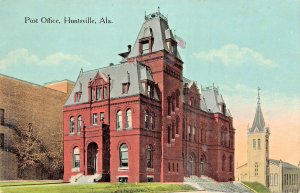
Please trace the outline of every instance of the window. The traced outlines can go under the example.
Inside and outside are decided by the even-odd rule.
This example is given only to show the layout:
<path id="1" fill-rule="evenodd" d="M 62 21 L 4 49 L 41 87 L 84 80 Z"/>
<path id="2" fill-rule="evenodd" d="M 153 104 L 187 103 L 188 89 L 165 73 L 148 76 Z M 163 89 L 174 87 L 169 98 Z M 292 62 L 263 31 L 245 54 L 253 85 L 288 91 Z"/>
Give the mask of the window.
<path id="1" fill-rule="evenodd" d="M 117 130 L 122 130 L 122 111 L 118 110 L 120 111 L 117 111 L 116 119 L 117 121 Z"/>
<path id="2" fill-rule="evenodd" d="M 271 187 L 273 184 L 273 174 L 271 172 L 269 179 L 269 183 Z"/>
<path id="3" fill-rule="evenodd" d="M 170 143 L 171 139 L 171 131 L 170 126 L 168 126 L 167 135 L 168 135 L 167 142 Z"/>
<path id="4" fill-rule="evenodd" d="M 196 141 L 195 138 L 195 127 L 192 127 L 192 132 L 191 139 L 192 137 L 191 141 L 194 140 L 192 141 Z"/>
<path id="5" fill-rule="evenodd" d="M 0 149 L 4 149 L 4 134 L 2 133 L 0 133 Z"/>
<path id="6" fill-rule="evenodd" d="M 176 134 L 179 134 L 179 123 L 180 125 L 179 121 L 179 117 L 176 117 Z"/>
<path id="7" fill-rule="evenodd" d="M 120 167 L 128 167 L 128 146 L 126 144 L 122 144 L 120 147 Z"/>
<path id="8" fill-rule="evenodd" d="M 222 171 L 225 171 L 225 167 L 226 157 L 227 156 L 223 155 L 222 160 Z"/>
<path id="9" fill-rule="evenodd" d="M 175 97 L 173 93 L 172 100 L 172 110 L 174 113 L 175 109 Z"/>
<path id="10" fill-rule="evenodd" d="M 151 129 L 154 130 L 155 130 L 155 113 L 153 112 L 152 111 L 150 119 L 151 125 Z"/>
<path id="11" fill-rule="evenodd" d="M 148 42 L 143 42 L 142 45 L 142 54 L 146 54 L 150 52 L 149 46 L 149 42 L 147 41 Z"/>
<path id="12" fill-rule="evenodd" d="M 99 87 L 97 87 L 96 90 L 96 100 L 101 100 L 102 99 L 101 94 L 101 90 L 103 90 Z"/>
<path id="13" fill-rule="evenodd" d="M 128 177 L 119 177 L 119 182 L 123 183 L 127 183 L 128 181 Z"/>
<path id="14" fill-rule="evenodd" d="M 191 126 L 189 125 L 187 129 L 188 131 L 188 139 L 190 142 L 191 138 L 191 133 L 190 129 L 191 131 Z"/>
<path id="15" fill-rule="evenodd" d="M 176 107 L 179 108 L 179 96 L 180 94 L 178 90 L 177 89 L 176 96 Z"/>
<path id="16" fill-rule="evenodd" d="M 94 101 L 95 99 L 95 89 L 93 88 L 91 88 L 91 100 Z"/>
<path id="17" fill-rule="evenodd" d="M 171 166 L 169 161 L 168 163 L 168 170 L 170 173 L 171 170 Z"/>
<path id="18" fill-rule="evenodd" d="M 154 180 L 154 178 L 152 177 L 147 177 L 147 182 L 153 182 Z"/>
<path id="19" fill-rule="evenodd" d="M 82 125 L 82 117 L 83 116 L 79 115 L 77 121 L 77 132 L 80 133 Z"/>
<path id="20" fill-rule="evenodd" d="M 75 147 L 73 150 L 73 168 L 79 168 L 80 166 L 80 151 L 78 147 Z"/>
<path id="21" fill-rule="evenodd" d="M 129 89 L 129 83 L 123 83 L 122 86 L 122 94 L 127 94 Z"/>
<path id="22" fill-rule="evenodd" d="M 147 96 L 151 98 L 151 93 L 152 95 L 151 90 L 151 85 L 149 83 L 147 86 Z"/>
<path id="23" fill-rule="evenodd" d="M 176 138 L 175 137 L 175 130 L 174 121 L 172 124 L 172 139 Z"/>
<path id="24" fill-rule="evenodd" d="M 107 97 L 107 87 L 104 87 L 103 90 L 103 99 L 106 99 Z"/>
<path id="25" fill-rule="evenodd" d="M 177 162 L 177 173 L 179 170 L 179 164 Z"/>
<path id="26" fill-rule="evenodd" d="M 132 127 L 132 112 L 129 108 L 126 112 L 126 129 L 131 129 Z"/>
<path id="27" fill-rule="evenodd" d="M 253 149 L 256 149 L 256 139 L 253 139 Z"/>
<path id="28" fill-rule="evenodd" d="M 173 171 L 175 171 L 175 166 L 174 161 L 172 165 L 173 165 Z"/>
<path id="29" fill-rule="evenodd" d="M 258 164 L 259 163 L 255 162 L 255 168 L 254 173 L 255 171 L 255 176 L 258 176 Z"/>
<path id="30" fill-rule="evenodd" d="M 74 133 L 74 117 L 71 117 L 70 120 L 70 133 Z"/>
<path id="31" fill-rule="evenodd" d="M 153 149 L 151 145 L 147 145 L 147 159 L 146 157 L 147 161 L 146 159 L 147 163 L 147 168 L 153 168 Z"/>
<path id="32" fill-rule="evenodd" d="M 261 149 L 261 140 L 259 139 L 257 140 L 258 144 L 256 145 L 258 145 L 258 149 Z"/>
<path id="33" fill-rule="evenodd" d="M 75 102 L 79 102 L 81 97 L 82 92 L 75 92 L 74 101 Z"/>
<path id="34" fill-rule="evenodd" d="M 171 115 L 171 99 L 172 98 L 168 97 L 168 115 Z"/>
<path id="35" fill-rule="evenodd" d="M 145 110 L 144 113 L 145 129 L 148 129 L 149 124 L 149 120 L 148 111 Z"/>
<path id="36" fill-rule="evenodd" d="M 105 116 L 104 112 L 100 112 L 100 121 L 104 121 Z"/>
<path id="37" fill-rule="evenodd" d="M 93 124 L 96 125 L 97 125 L 97 113 L 94 113 L 93 116 Z"/>
<path id="38" fill-rule="evenodd" d="M 278 186 L 278 174 L 274 174 L 274 186 Z"/>

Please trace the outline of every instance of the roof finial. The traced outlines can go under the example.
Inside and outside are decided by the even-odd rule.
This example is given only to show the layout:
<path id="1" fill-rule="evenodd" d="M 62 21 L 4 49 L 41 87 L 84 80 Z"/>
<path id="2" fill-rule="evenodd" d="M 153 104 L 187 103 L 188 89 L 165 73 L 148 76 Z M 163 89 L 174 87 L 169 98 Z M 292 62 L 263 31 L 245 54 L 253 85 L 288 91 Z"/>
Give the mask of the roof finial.
<path id="1" fill-rule="evenodd" d="M 260 104 L 260 92 L 261 88 L 259 86 L 258 89 L 258 98 L 257 96 L 258 101 L 257 104 Z"/>
<path id="2" fill-rule="evenodd" d="M 160 7 L 158 5 L 158 13 L 160 13 Z"/>

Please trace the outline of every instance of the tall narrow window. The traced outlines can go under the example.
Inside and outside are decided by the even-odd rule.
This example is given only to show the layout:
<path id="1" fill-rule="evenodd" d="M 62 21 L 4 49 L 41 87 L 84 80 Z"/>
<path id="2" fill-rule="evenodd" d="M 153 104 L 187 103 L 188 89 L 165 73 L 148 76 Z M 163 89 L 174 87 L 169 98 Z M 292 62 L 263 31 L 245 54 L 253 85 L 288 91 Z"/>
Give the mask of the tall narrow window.
<path id="1" fill-rule="evenodd" d="M 107 97 L 107 87 L 104 87 L 103 90 L 103 99 L 106 99 Z"/>
<path id="2" fill-rule="evenodd" d="M 167 100 L 168 100 L 168 115 L 171 115 L 171 98 L 169 96 Z"/>
<path id="3" fill-rule="evenodd" d="M 70 117 L 70 133 L 74 133 L 74 117 L 72 117 L 74 116 Z"/>
<path id="4" fill-rule="evenodd" d="M 122 111 L 120 110 L 118 111 L 117 112 L 116 116 L 117 124 L 117 130 L 122 130 Z"/>
<path id="5" fill-rule="evenodd" d="M 179 123 L 180 125 L 179 121 L 179 117 L 176 117 L 176 133 L 178 136 L 179 132 Z"/>
<path id="6" fill-rule="evenodd" d="M 191 133 L 190 129 L 191 131 L 191 126 L 189 125 L 187 129 L 188 131 L 188 139 L 190 142 L 191 138 Z"/>
<path id="7" fill-rule="evenodd" d="M 78 147 L 75 147 L 73 150 L 73 165 L 72 163 L 73 167 L 74 168 L 79 168 L 80 166 L 80 151 Z"/>
<path id="8" fill-rule="evenodd" d="M 175 137 L 175 130 L 174 121 L 172 124 L 172 139 L 176 138 Z"/>
<path id="9" fill-rule="evenodd" d="M 147 168 L 153 168 L 153 149 L 151 145 L 147 145 Z"/>
<path id="10" fill-rule="evenodd" d="M 125 143 L 121 145 L 120 148 L 120 167 L 128 167 L 128 147 Z"/>
<path id="11" fill-rule="evenodd" d="M 101 100 L 101 91 L 100 87 L 97 87 L 96 90 L 96 100 Z"/>
<path id="12" fill-rule="evenodd" d="M 94 113 L 93 116 L 93 124 L 96 125 L 97 125 L 97 117 L 98 117 L 97 113 Z"/>
<path id="13" fill-rule="evenodd" d="M 100 112 L 100 119 L 103 123 L 105 116 L 104 112 Z"/>
<path id="14" fill-rule="evenodd" d="M 171 131 L 170 126 L 168 126 L 167 135 L 168 139 L 167 137 L 168 140 L 167 141 L 169 144 L 171 141 Z"/>
<path id="15" fill-rule="evenodd" d="M 176 96 L 176 107 L 179 108 L 179 96 L 180 94 L 178 90 L 177 89 Z"/>
<path id="16" fill-rule="evenodd" d="M 175 109 L 175 97 L 173 93 L 172 100 L 172 110 L 174 113 Z"/>
<path id="17" fill-rule="evenodd" d="M 258 145 L 258 149 L 261 149 L 261 140 L 259 139 L 257 140 L 258 144 L 257 147 Z"/>
<path id="18" fill-rule="evenodd" d="M 151 124 L 151 129 L 154 130 L 155 130 L 155 113 L 153 112 L 152 111 L 150 120 Z"/>
<path id="19" fill-rule="evenodd" d="M 151 85 L 149 83 L 147 86 L 147 95 L 150 99 L 151 97 Z"/>
<path id="20" fill-rule="evenodd" d="M 226 157 L 227 156 L 223 155 L 222 160 L 222 171 L 225 171 L 225 167 Z"/>
<path id="21" fill-rule="evenodd" d="M 144 114 L 145 128 L 146 129 L 148 129 L 149 125 L 149 117 L 147 109 L 146 111 L 145 109 Z"/>
<path id="22" fill-rule="evenodd" d="M 253 149 L 256 149 L 256 139 L 253 139 Z"/>
<path id="23" fill-rule="evenodd" d="M 79 115 L 77 121 L 77 132 L 80 133 L 82 125 L 82 117 L 83 116 Z"/>
<path id="24" fill-rule="evenodd" d="M 2 133 L 0 133 L 0 149 L 4 149 L 4 134 Z"/>
<path id="25" fill-rule="evenodd" d="M 132 112 L 129 108 L 126 112 L 126 129 L 131 129 L 132 127 Z"/>

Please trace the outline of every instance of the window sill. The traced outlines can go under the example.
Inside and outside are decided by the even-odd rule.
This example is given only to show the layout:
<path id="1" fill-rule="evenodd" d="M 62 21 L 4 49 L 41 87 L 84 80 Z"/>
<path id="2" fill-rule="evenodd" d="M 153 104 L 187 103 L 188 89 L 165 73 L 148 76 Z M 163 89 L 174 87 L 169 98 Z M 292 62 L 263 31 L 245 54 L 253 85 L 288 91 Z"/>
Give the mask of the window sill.
<path id="1" fill-rule="evenodd" d="M 171 141 L 172 142 L 174 143 L 175 142 L 175 138 L 172 138 Z"/>
<path id="2" fill-rule="evenodd" d="M 77 132 L 77 135 L 80 135 L 80 132 Z"/>
<path id="3" fill-rule="evenodd" d="M 72 168 L 72 170 L 70 171 L 75 172 L 79 172 L 80 170 L 80 168 Z"/>
<path id="4" fill-rule="evenodd" d="M 75 134 L 73 133 L 69 133 L 70 136 L 73 136 Z"/>
<path id="5" fill-rule="evenodd" d="M 166 143 L 166 147 L 171 147 L 171 144 L 170 143 Z"/>
<path id="6" fill-rule="evenodd" d="M 128 167 L 119 167 L 118 170 L 121 171 L 128 171 L 129 170 Z"/>
<path id="7" fill-rule="evenodd" d="M 150 172 L 154 172 L 154 168 L 147 168 L 146 171 Z"/>
<path id="8" fill-rule="evenodd" d="M 176 134 L 175 137 L 177 138 L 181 135 L 178 134 Z"/>

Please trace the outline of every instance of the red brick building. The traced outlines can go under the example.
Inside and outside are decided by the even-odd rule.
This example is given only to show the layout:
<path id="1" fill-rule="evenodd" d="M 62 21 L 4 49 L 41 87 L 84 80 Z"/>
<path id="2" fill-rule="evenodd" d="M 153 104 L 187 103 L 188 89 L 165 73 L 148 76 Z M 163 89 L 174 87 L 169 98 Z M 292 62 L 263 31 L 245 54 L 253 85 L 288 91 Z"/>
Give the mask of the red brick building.
<path id="1" fill-rule="evenodd" d="M 64 180 L 69 181 L 74 176 L 99 174 L 98 180 L 116 182 L 120 181 L 137 182 L 157 181 L 164 182 L 182 182 L 184 176 L 196 175 L 198 176 L 205 175 L 220 181 L 234 180 L 234 131 L 232 123 L 232 118 L 217 87 L 198 88 L 196 83 L 183 77 L 183 63 L 177 48 L 177 43 L 168 25 L 167 18 L 157 11 L 156 13 L 145 16 L 145 20 L 133 46 L 128 46 L 128 51 L 120 54 L 122 60 L 120 64 L 110 66 L 90 71 L 80 72 L 75 86 L 64 107 Z"/>

